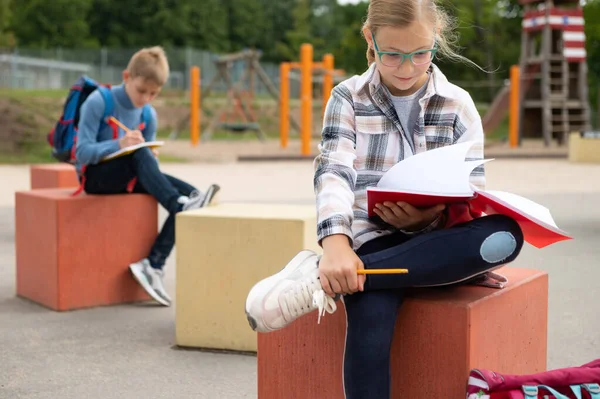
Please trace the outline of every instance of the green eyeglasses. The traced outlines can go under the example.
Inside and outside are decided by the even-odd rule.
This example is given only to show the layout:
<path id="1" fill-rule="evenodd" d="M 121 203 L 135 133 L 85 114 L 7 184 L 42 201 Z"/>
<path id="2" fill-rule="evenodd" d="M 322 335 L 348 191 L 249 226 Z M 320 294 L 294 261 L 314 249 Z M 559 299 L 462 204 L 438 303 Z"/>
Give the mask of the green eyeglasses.
<path id="1" fill-rule="evenodd" d="M 408 54 L 397 52 L 392 52 L 380 51 L 374 36 L 372 33 L 372 38 L 376 53 L 377 53 L 382 64 L 389 67 L 397 67 L 403 64 L 405 59 L 409 59 L 416 66 L 422 66 L 432 61 L 438 48 L 434 48 L 423 50 L 419 50 Z"/>

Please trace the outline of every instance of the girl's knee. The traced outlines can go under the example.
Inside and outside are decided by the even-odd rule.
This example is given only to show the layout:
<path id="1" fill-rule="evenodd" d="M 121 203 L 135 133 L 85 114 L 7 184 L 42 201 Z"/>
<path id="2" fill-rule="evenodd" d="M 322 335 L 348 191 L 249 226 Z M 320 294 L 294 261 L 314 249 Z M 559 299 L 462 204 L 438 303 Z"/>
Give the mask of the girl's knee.
<path id="1" fill-rule="evenodd" d="M 494 226 L 493 231 L 484 240 L 480 248 L 480 256 L 487 262 L 492 264 L 505 262 L 506 263 L 510 262 L 516 258 L 522 249 L 524 239 L 522 231 L 518 223 L 512 218 L 502 215 L 493 215 L 488 217 Z"/>

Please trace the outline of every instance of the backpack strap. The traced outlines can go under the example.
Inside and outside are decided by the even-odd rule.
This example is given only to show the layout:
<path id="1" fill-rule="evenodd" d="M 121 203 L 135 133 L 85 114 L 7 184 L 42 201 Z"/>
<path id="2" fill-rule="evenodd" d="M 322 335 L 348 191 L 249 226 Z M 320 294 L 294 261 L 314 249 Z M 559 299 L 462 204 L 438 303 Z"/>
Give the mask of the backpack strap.
<path id="1" fill-rule="evenodd" d="M 114 105 L 112 93 L 111 89 L 107 86 L 99 85 L 98 88 L 104 100 L 105 104 L 105 108 L 103 118 L 105 122 L 106 118 L 112 115 L 114 109 Z"/>
<path id="2" fill-rule="evenodd" d="M 151 120 L 152 116 L 151 108 L 150 104 L 147 104 L 142 108 L 141 123 L 139 127 L 139 130 L 143 132 L 148 126 Z"/>
<path id="3" fill-rule="evenodd" d="M 101 94 L 103 98 L 105 105 L 103 116 L 100 122 L 99 130 L 103 130 L 104 125 L 108 125 L 112 127 L 113 131 L 113 137 L 115 140 L 118 136 L 118 127 L 108 121 L 108 118 L 113 115 L 114 107 L 114 102 L 111 89 L 109 85 L 98 85 L 97 89 Z M 80 180 L 80 185 L 74 193 L 72 193 L 72 196 L 75 196 L 81 193 L 84 189 L 86 177 L 86 173 L 85 175 L 87 165 L 82 165 Z"/>
<path id="4" fill-rule="evenodd" d="M 100 124 L 100 131 L 104 126 L 106 124 L 112 127 L 113 133 L 113 137 L 114 139 L 118 138 L 118 127 L 112 123 L 108 122 L 108 118 L 113 115 L 114 107 L 114 101 L 113 97 L 112 92 L 109 86 L 99 85 L 98 88 L 103 98 L 105 103 L 105 107 L 103 116 L 102 120 Z"/>

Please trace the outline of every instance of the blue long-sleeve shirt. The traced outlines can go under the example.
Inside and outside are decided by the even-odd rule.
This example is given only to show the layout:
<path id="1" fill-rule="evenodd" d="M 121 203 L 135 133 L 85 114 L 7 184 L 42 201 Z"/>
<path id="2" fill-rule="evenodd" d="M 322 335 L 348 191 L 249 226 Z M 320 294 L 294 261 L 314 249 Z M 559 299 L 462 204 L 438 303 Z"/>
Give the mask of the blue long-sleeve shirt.
<path id="1" fill-rule="evenodd" d="M 105 156 L 119 150 L 118 139 L 126 133 L 119 127 L 118 138 L 113 140 L 113 129 L 105 123 L 100 130 L 100 125 L 104 114 L 105 102 L 100 92 L 96 90 L 89 96 L 81 106 L 77 137 L 76 152 L 76 168 L 79 173 L 83 165 L 97 164 Z M 142 108 L 135 108 L 125 90 L 123 84 L 111 87 L 114 107 L 113 115 L 126 126 L 132 130 L 137 130 L 142 120 Z M 151 117 L 142 134 L 146 141 L 155 141 L 157 125 L 157 117 L 155 108 L 151 107 Z"/>

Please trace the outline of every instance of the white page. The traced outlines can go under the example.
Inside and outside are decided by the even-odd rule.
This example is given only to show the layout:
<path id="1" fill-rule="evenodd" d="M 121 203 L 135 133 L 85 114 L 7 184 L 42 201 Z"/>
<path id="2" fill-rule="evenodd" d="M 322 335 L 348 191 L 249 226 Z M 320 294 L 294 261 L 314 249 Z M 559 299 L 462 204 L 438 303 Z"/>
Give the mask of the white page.
<path id="1" fill-rule="evenodd" d="M 469 196 L 473 194 L 470 183 L 469 177 L 474 168 L 488 161 L 488 160 L 473 161 L 465 162 L 466 154 L 475 142 L 471 141 L 463 143 L 447 146 L 421 153 L 410 157 L 398 163 L 388 170 L 380 180 L 377 186 L 385 189 L 417 193 L 458 196 Z"/>
<path id="2" fill-rule="evenodd" d="M 523 214 L 528 215 L 547 225 L 558 229 L 549 209 L 531 200 L 512 193 L 502 191 L 486 190 L 485 193 L 490 194 L 500 201 L 499 202 L 509 205 L 516 210 L 520 210 Z"/>

